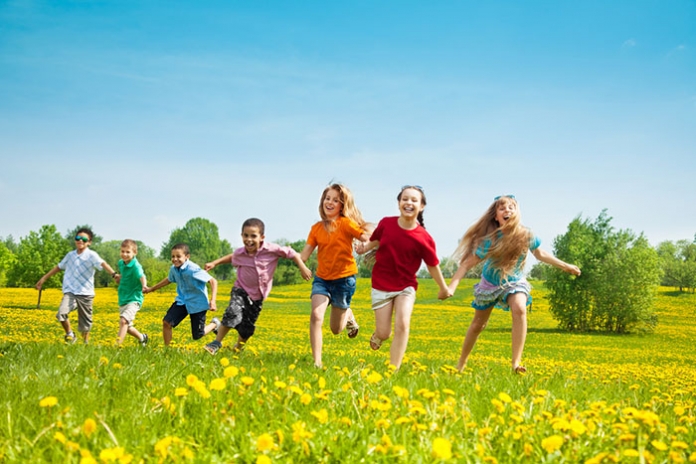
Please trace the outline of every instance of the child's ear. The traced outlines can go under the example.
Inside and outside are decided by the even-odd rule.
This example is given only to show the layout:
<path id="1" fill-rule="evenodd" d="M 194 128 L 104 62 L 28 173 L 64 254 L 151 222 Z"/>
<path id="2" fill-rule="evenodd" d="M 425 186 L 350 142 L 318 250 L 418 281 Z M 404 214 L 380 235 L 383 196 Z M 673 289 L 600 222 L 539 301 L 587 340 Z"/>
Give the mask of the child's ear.
<path id="1" fill-rule="evenodd" d="M 263 241 L 265 240 L 265 235 L 261 235 L 260 240 Z"/>

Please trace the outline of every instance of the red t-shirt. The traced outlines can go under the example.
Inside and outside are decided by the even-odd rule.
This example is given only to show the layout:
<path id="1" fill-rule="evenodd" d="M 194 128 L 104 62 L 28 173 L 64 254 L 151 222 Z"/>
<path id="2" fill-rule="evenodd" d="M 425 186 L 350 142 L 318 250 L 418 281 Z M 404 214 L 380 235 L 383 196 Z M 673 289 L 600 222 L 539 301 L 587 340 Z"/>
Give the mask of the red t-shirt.
<path id="1" fill-rule="evenodd" d="M 417 290 L 418 283 L 416 275 L 423 261 L 429 266 L 434 266 L 439 264 L 434 241 L 428 232 L 420 224 L 414 230 L 405 230 L 398 225 L 398 217 L 386 217 L 381 220 L 372 235 L 369 241 L 380 241 L 375 257 L 375 263 L 372 273 L 372 287 L 378 290 L 391 292 L 400 291 L 410 286 Z"/>

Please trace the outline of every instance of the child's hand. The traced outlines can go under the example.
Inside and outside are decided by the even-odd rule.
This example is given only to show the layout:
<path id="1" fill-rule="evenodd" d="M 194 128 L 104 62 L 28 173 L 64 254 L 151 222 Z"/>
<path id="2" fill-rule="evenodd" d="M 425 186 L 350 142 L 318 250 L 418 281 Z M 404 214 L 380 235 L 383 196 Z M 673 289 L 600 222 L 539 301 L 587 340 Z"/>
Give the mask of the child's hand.
<path id="1" fill-rule="evenodd" d="M 209 305 L 209 311 L 216 311 L 217 309 L 216 302 L 212 301 L 211 301 Z"/>
<path id="2" fill-rule="evenodd" d="M 576 276 L 580 276 L 581 275 L 581 271 L 578 266 L 569 264 L 567 268 L 566 267 L 566 272 L 567 272 Z"/>
<path id="3" fill-rule="evenodd" d="M 120 284 L 121 279 L 121 275 L 117 273 L 114 277 L 115 282 L 118 284 Z"/>
<path id="4" fill-rule="evenodd" d="M 453 296 L 453 291 L 452 291 L 448 288 L 444 289 L 441 289 L 438 293 L 438 299 L 443 300 L 444 300 Z"/>
<path id="5" fill-rule="evenodd" d="M 43 283 L 43 279 L 41 279 L 36 283 L 35 287 L 37 290 L 41 290 Z"/>
<path id="6" fill-rule="evenodd" d="M 208 271 L 214 268 L 215 266 L 215 264 L 211 262 L 204 264 L 204 270 L 207 271 Z"/>
<path id="7" fill-rule="evenodd" d="M 360 255 L 364 254 L 365 252 L 365 242 L 360 242 L 355 245 L 355 252 Z"/>
<path id="8" fill-rule="evenodd" d="M 302 269 L 301 272 L 302 277 L 305 281 L 309 281 L 312 277 L 312 273 L 310 269 L 305 267 L 305 269 Z"/>
<path id="9" fill-rule="evenodd" d="M 152 288 L 147 286 L 143 286 L 142 291 L 145 294 L 152 292 Z"/>

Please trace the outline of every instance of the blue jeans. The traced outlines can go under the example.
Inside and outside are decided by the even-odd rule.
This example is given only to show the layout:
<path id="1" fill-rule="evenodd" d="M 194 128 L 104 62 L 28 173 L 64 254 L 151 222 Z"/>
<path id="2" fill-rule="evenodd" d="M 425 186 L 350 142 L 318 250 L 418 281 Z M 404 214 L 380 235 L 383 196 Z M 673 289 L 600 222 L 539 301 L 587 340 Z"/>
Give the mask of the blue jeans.
<path id="1" fill-rule="evenodd" d="M 328 297 L 331 305 L 336 308 L 345 309 L 350 308 L 351 301 L 356 288 L 356 277 L 354 275 L 333 280 L 325 280 L 315 276 L 312 286 L 312 290 L 311 295 L 324 295 Z"/>

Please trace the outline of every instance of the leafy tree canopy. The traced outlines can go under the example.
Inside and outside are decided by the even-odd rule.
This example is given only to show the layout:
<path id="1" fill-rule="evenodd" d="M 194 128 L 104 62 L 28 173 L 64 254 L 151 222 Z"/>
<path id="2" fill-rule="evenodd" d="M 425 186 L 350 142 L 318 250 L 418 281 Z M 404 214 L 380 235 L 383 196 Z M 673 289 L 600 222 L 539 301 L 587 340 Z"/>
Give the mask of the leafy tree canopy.
<path id="1" fill-rule="evenodd" d="M 13 287 L 33 287 L 40 278 L 59 263 L 62 259 L 72 248 L 60 234 L 54 225 L 43 225 L 38 232 L 31 231 L 28 236 L 21 239 L 17 249 L 16 261 L 7 274 L 7 285 Z M 44 284 L 44 288 L 53 287 L 60 287 L 62 278 L 60 274 L 55 275 Z"/>

